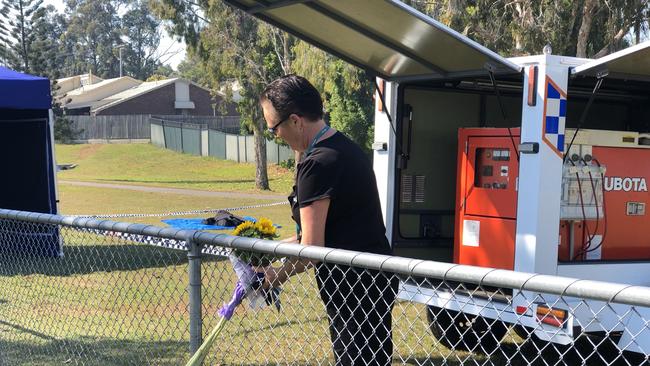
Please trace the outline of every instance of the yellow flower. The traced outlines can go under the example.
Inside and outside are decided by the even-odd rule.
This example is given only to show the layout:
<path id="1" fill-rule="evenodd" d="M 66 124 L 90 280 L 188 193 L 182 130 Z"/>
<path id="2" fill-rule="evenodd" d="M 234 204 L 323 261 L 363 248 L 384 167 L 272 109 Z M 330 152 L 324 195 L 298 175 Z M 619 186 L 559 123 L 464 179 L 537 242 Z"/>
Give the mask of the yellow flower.
<path id="1" fill-rule="evenodd" d="M 278 237 L 277 231 L 271 220 L 267 218 L 261 218 L 255 223 L 247 221 L 237 226 L 233 232 L 233 235 L 240 236 L 264 239 L 274 239 Z M 233 253 L 239 258 L 245 262 L 253 266 L 267 266 L 274 262 L 277 258 L 271 255 L 259 253 L 238 249 L 233 249 Z"/>
<path id="2" fill-rule="evenodd" d="M 268 236 L 275 236 L 276 234 L 276 229 L 268 218 L 261 218 L 257 221 L 256 225 L 256 229 L 262 234 Z"/>
<path id="3" fill-rule="evenodd" d="M 249 221 L 245 221 L 245 222 L 237 226 L 234 230 L 232 234 L 236 236 L 240 236 L 241 232 L 242 232 L 248 229 L 256 227 L 255 226 L 255 224 L 253 222 Z"/>

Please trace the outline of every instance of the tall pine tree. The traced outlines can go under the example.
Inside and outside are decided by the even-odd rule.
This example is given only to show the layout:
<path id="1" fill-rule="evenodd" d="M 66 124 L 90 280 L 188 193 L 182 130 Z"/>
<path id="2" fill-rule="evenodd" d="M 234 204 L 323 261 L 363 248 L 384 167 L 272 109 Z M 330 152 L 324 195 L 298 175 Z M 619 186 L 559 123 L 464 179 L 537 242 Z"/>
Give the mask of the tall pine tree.
<path id="1" fill-rule="evenodd" d="M 39 56 L 38 43 L 41 39 L 37 37 L 38 35 L 35 29 L 41 24 L 46 12 L 43 7 L 43 0 L 2 0 L 0 3 L 0 42 L 2 45 L 0 50 L 4 63 L 11 68 L 17 70 L 25 72 L 31 72 L 31 65 L 33 60 Z"/>
<path id="2" fill-rule="evenodd" d="M 56 19 L 58 16 L 55 9 L 51 4 L 36 11 L 40 13 L 33 25 L 32 32 L 32 38 L 30 46 L 30 73 L 54 79 L 64 76 L 58 62 L 60 50 L 59 47 L 59 39 L 63 31 L 58 25 Z"/>

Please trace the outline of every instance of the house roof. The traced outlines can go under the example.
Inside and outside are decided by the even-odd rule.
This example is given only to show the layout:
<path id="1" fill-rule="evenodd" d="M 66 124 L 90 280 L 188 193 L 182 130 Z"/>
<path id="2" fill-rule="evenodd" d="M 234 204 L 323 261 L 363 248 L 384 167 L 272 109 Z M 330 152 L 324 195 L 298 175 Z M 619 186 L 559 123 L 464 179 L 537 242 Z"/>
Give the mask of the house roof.
<path id="1" fill-rule="evenodd" d="M 89 79 L 102 81 L 103 79 L 93 74 L 87 73 L 83 74 L 77 75 L 57 79 L 57 82 L 60 83 L 76 79 Z"/>
<path id="2" fill-rule="evenodd" d="M 134 98 L 171 84 L 175 84 L 177 82 L 184 82 L 208 91 L 209 90 L 195 83 L 183 78 L 169 78 L 171 79 L 160 80 L 158 81 L 144 82 L 137 86 L 118 93 L 97 102 L 102 102 L 106 101 L 106 103 L 102 103 L 101 105 L 92 107 L 93 112 L 99 112 L 108 108 L 110 108 Z"/>
<path id="3" fill-rule="evenodd" d="M 80 95 L 91 92 L 119 82 L 125 80 L 133 81 L 136 82 L 141 83 L 141 81 L 132 78 L 128 76 L 121 77 L 108 79 L 103 80 L 97 83 L 86 85 L 68 92 L 68 95 Z"/>
<path id="4" fill-rule="evenodd" d="M 134 98 L 152 91 L 174 83 L 178 80 L 184 80 L 179 78 L 174 78 L 157 81 L 144 82 L 136 86 L 118 93 L 99 101 L 102 102 L 100 106 L 93 108 L 94 113 L 105 109 L 109 108 Z"/>
<path id="5" fill-rule="evenodd" d="M 110 97 L 123 91 L 135 87 L 143 82 L 127 76 L 117 78 L 107 79 L 94 84 L 86 85 L 70 91 L 65 96 L 65 100 L 70 99 L 70 102 L 65 104 L 65 108 L 72 109 L 82 108 L 97 105 L 97 102 Z M 99 104 L 107 104 L 105 102 Z"/>
<path id="6" fill-rule="evenodd" d="M 84 74 L 58 79 L 57 82 L 66 85 L 80 85 L 82 79 L 88 80 L 87 84 L 72 90 L 68 90 L 58 93 L 59 100 L 64 99 L 69 100 L 68 104 L 62 101 L 66 109 L 72 109 L 89 108 L 91 113 L 95 113 L 112 107 L 160 88 L 180 82 L 195 86 L 209 92 L 209 90 L 189 80 L 182 78 L 172 78 L 163 80 L 144 82 L 127 76 L 116 78 L 106 79 L 102 79 L 90 74 Z M 224 96 L 223 92 L 218 91 L 217 94 Z"/>
<path id="7" fill-rule="evenodd" d="M 63 97 L 68 92 L 86 85 L 90 85 L 99 82 L 105 80 L 91 73 L 87 73 L 58 79 L 56 80 L 58 88 L 55 92 L 56 97 L 59 98 Z"/>

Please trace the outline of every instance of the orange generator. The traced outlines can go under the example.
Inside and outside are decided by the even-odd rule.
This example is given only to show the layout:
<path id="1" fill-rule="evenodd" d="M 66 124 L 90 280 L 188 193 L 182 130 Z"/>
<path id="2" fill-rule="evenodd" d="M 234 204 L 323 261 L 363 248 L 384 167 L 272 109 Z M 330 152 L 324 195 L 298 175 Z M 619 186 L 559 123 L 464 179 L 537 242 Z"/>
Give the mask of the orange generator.
<path id="1" fill-rule="evenodd" d="M 566 152 L 563 168 L 561 210 L 558 237 L 558 257 L 561 262 L 590 261 L 626 261 L 650 259 L 650 235 L 645 235 L 644 228 L 650 228 L 650 220 L 646 213 L 648 194 L 647 182 L 650 177 L 650 136 L 633 132 L 590 130 L 567 130 Z M 519 128 L 464 128 L 459 131 L 454 261 L 461 264 L 514 270 L 516 224 L 517 216 Z"/>

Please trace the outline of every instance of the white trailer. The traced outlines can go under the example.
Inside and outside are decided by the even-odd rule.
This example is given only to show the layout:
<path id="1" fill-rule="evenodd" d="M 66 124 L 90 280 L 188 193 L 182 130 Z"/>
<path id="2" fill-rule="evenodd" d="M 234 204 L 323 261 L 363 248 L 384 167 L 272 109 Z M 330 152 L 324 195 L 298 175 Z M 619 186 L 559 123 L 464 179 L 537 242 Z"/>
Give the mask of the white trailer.
<path id="1" fill-rule="evenodd" d="M 596 60 L 554 55 L 549 48 L 537 56 L 505 58 L 396 0 L 356 0 L 280 1 L 224 0 L 237 7 L 369 72 L 377 81 L 374 141 L 374 167 L 388 235 L 397 255 L 425 259 L 637 285 L 650 285 L 650 239 L 642 238 L 642 224 L 649 221 L 645 211 L 650 165 L 642 158 L 650 149 L 650 41 Z M 559 323 L 540 321 L 539 312 L 563 311 L 552 298 L 533 302 L 523 300 L 525 296 L 486 301 L 438 288 L 427 290 L 404 283 L 400 297 L 429 305 L 433 315 L 443 309 L 464 317 L 446 317 L 448 323 L 481 324 L 477 319 L 492 319 L 534 330 L 536 338 L 567 345 L 580 333 L 598 332 L 605 328 L 623 332 L 619 341 L 624 343 L 634 336 L 636 342 L 624 349 L 650 354 L 650 334 L 630 334 L 640 317 L 650 320 L 650 312 L 620 320 L 613 311 L 601 311 L 589 326 L 580 318 L 594 315 L 566 311 Z M 630 166 L 640 167 L 643 176 L 607 176 L 605 172 Z M 507 327 L 495 327 L 493 321 L 482 332 L 493 332 L 495 337 L 476 337 L 475 342 L 504 335 Z M 471 153 L 491 158 L 492 165 L 478 173 L 479 160 L 470 161 Z M 638 231 L 631 243 L 623 235 L 620 224 Z M 620 207 L 604 207 L 607 199 L 617 200 L 632 197 Z M 475 143 L 494 137 L 502 140 L 481 147 Z M 476 206 L 475 219 L 466 211 L 470 204 Z M 607 155 L 606 166 L 594 158 Z M 629 196 L 617 196 L 615 187 Z M 483 140 L 470 136 L 474 130 Z"/>

